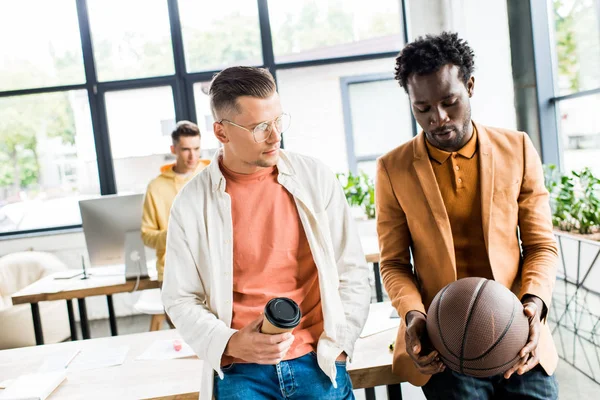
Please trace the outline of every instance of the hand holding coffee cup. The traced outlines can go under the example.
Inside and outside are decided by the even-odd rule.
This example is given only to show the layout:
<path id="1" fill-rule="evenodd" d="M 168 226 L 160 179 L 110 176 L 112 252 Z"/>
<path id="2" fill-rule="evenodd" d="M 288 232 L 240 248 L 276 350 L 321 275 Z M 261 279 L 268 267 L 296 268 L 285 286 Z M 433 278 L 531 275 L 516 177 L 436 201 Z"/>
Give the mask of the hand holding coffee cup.
<path id="1" fill-rule="evenodd" d="M 290 347 L 294 341 L 294 337 L 292 333 L 288 332 L 277 334 L 265 334 L 260 331 L 265 317 L 261 314 L 254 320 L 233 334 L 230 338 L 223 353 L 227 356 L 243 360 L 250 363 L 275 365 L 284 359 Z"/>
<path id="2" fill-rule="evenodd" d="M 292 331 L 300 322 L 302 315 L 301 311 L 298 305 L 291 299 L 283 297 L 278 297 L 270 300 L 266 305 L 264 311 L 264 317 L 261 329 L 261 332 L 265 334 L 278 334 Z"/>

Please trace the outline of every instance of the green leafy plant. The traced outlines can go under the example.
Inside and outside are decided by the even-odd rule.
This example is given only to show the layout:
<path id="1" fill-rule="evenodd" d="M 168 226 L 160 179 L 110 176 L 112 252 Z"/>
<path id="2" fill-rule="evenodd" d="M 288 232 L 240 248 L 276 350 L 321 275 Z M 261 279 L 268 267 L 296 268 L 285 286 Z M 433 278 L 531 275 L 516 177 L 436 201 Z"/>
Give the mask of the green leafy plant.
<path id="1" fill-rule="evenodd" d="M 562 175 L 555 165 L 544 165 L 546 187 L 550 193 L 553 225 L 563 231 L 576 231 L 582 234 L 591 234 L 600 230 L 600 179 L 594 176 L 589 167 L 579 171 L 572 171 L 567 174 Z"/>
<path id="2" fill-rule="evenodd" d="M 375 206 L 374 183 L 372 179 L 365 173 L 361 171 L 360 173 L 356 175 L 349 171 L 347 174 L 341 173 L 336 174 L 336 175 L 344 190 L 345 196 L 350 206 L 361 207 L 369 220 L 375 218 Z"/>

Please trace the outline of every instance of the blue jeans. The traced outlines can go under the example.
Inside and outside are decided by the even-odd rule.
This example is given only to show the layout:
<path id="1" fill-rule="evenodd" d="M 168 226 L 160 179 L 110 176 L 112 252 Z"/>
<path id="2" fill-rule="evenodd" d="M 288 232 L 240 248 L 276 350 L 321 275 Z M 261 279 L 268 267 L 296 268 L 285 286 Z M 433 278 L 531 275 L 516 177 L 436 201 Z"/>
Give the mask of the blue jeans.
<path id="1" fill-rule="evenodd" d="M 232 364 L 223 368 L 224 380 L 215 375 L 214 386 L 214 395 L 216 400 L 227 400 L 242 399 L 246 400 L 263 399 L 306 399 L 341 400 L 354 399 L 351 381 L 344 362 L 336 362 L 337 372 L 336 380 L 338 388 L 334 388 L 330 379 L 318 366 L 315 352 L 295 359 L 281 362 L 277 365 L 243 364 Z"/>
<path id="2" fill-rule="evenodd" d="M 434 375 L 422 389 L 428 400 L 476 399 L 485 400 L 491 399 L 524 400 L 553 400 L 558 399 L 558 384 L 554 376 L 548 376 L 541 366 L 537 365 L 534 369 L 522 375 L 514 374 L 507 380 L 501 375 L 485 378 L 475 378 L 457 373 L 448 368 L 443 372 Z"/>

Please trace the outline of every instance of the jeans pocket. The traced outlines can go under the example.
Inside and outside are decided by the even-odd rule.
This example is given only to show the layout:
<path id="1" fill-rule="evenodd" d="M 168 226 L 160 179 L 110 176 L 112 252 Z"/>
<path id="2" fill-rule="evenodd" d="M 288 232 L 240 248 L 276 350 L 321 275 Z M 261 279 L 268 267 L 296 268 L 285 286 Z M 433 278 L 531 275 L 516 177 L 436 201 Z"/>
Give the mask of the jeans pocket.
<path id="1" fill-rule="evenodd" d="M 225 373 L 231 371 L 232 369 L 232 368 L 237 364 L 234 363 L 221 367 L 222 372 Z"/>

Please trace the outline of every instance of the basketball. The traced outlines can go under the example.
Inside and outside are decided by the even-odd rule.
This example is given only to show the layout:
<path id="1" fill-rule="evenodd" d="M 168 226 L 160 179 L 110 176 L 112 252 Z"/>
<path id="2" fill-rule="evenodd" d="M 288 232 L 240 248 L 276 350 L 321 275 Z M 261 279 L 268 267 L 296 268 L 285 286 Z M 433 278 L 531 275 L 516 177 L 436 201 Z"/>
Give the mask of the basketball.
<path id="1" fill-rule="evenodd" d="M 435 296 L 429 308 L 427 318 L 427 331 L 431 344 L 438 352 L 443 363 L 449 368 L 459 373 L 476 377 L 488 377 L 506 372 L 519 361 L 519 353 L 528 341 L 529 329 L 529 321 L 523 310 L 523 305 L 514 294 L 500 283 L 482 278 L 471 277 L 461 279 L 446 286 Z"/>

